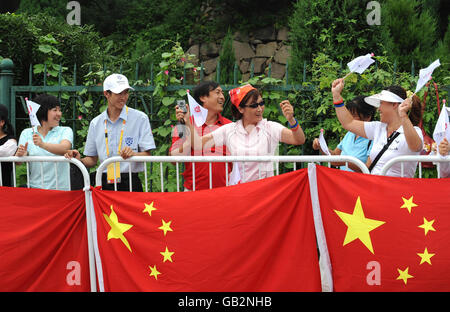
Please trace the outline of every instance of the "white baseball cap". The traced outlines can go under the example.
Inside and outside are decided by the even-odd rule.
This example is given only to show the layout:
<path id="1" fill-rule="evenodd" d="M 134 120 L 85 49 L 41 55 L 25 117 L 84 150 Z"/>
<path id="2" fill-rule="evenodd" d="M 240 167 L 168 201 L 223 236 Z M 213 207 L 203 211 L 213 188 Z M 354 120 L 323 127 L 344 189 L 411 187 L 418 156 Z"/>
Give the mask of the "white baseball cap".
<path id="1" fill-rule="evenodd" d="M 129 83 L 127 77 L 121 74 L 110 74 L 104 81 L 103 86 L 103 90 L 106 91 L 110 91 L 117 94 L 122 92 L 123 90 L 128 89 L 134 90 L 133 88 L 129 86 Z"/>
<path id="2" fill-rule="evenodd" d="M 366 103 L 375 107 L 379 107 L 380 106 L 380 102 L 383 101 L 395 103 L 401 103 L 405 100 L 403 99 L 397 95 L 389 91 L 385 90 L 384 90 L 379 93 L 368 97 L 365 97 L 364 99 Z"/>

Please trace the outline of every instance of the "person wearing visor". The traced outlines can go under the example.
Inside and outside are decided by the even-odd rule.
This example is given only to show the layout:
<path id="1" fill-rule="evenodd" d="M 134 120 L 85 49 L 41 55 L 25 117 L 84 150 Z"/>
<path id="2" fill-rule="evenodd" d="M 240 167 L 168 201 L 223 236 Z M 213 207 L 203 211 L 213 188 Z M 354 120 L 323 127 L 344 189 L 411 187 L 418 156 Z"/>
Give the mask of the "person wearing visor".
<path id="1" fill-rule="evenodd" d="M 289 125 L 289 129 L 279 123 L 267 120 L 263 118 L 264 104 L 261 94 L 258 90 L 249 84 L 230 90 L 229 94 L 232 105 L 231 107 L 233 116 L 237 121 L 224 125 L 212 132 L 199 138 L 194 131 L 192 138 L 192 144 L 197 140 L 201 140 L 202 146 L 220 146 L 225 145 L 231 156 L 260 156 L 275 155 L 279 141 L 288 144 L 299 145 L 305 143 L 305 136 L 302 129 L 294 115 L 294 111 L 293 107 L 288 100 L 281 101 L 280 106 L 283 114 L 288 121 Z M 239 171 L 240 183 L 248 182 L 268 177 L 273 176 L 273 162 L 247 162 L 245 163 L 238 163 L 237 170 Z M 189 116 L 185 116 L 185 123 L 191 127 Z"/>
<path id="2" fill-rule="evenodd" d="M 72 150 L 64 155 L 68 158 L 74 157 L 82 161 L 85 166 L 89 168 L 96 166 L 98 161 L 102 162 L 109 157 L 120 155 L 124 159 L 134 156 L 150 156 L 150 150 L 156 148 L 149 120 L 146 114 L 138 110 L 131 108 L 126 105 L 129 97 L 129 90 L 135 90 L 129 86 L 128 80 L 123 74 L 112 74 L 104 80 L 103 87 L 103 93 L 107 100 L 107 109 L 102 113 L 94 118 L 90 123 L 84 151 L 85 158 L 80 159 L 80 153 L 76 150 Z M 109 165 L 102 175 L 102 188 L 108 190 L 114 190 L 114 180 L 117 185 L 117 190 L 121 191 L 143 191 L 141 182 L 138 176 L 138 172 L 144 171 L 144 167 L 143 163 L 123 162 L 117 162 Z M 132 190 L 129 187 L 129 169 L 130 165 L 132 174 Z"/>
<path id="3" fill-rule="evenodd" d="M 364 98 L 365 102 L 377 108 L 380 114 L 380 121 L 376 121 L 366 122 L 354 119 L 352 115 L 345 106 L 341 94 L 344 87 L 344 80 L 341 78 L 332 82 L 332 89 L 333 101 L 337 116 L 343 128 L 365 138 L 372 140 L 373 144 L 367 163 L 369 170 L 372 174 L 381 174 L 381 170 L 386 163 L 391 159 L 398 156 L 407 155 L 418 155 L 423 147 L 423 135 L 421 129 L 417 126 L 422 118 L 421 100 L 415 95 L 408 98 L 405 90 L 399 86 L 392 86 L 388 87 L 380 93 Z M 403 165 L 403 176 L 400 163 L 393 165 L 387 172 L 387 176 L 404 177 L 414 177 L 417 165 L 417 162 L 405 162 Z"/>

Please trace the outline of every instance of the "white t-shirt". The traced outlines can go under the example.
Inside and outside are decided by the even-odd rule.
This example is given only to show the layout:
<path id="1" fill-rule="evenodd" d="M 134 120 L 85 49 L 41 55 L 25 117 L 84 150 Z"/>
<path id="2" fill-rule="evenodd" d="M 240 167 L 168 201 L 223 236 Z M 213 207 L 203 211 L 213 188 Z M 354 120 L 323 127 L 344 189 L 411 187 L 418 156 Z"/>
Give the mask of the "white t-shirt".
<path id="1" fill-rule="evenodd" d="M 226 124 L 212 132 L 215 146 L 226 145 L 228 153 L 233 156 L 261 156 L 274 155 L 281 139 L 281 132 L 285 127 L 279 123 L 262 119 L 249 134 L 245 129 L 244 129 L 241 119 L 233 123 Z M 273 162 L 248 162 L 246 163 L 239 163 L 239 170 L 242 183 L 256 180 L 262 178 L 273 176 Z"/>
<path id="2" fill-rule="evenodd" d="M 371 173 L 374 174 L 381 174 L 381 170 L 386 163 L 394 157 L 408 155 L 419 155 L 421 151 L 415 152 L 410 150 L 407 144 L 402 125 L 397 131 L 401 134 L 394 139 L 394 140 L 378 161 Z M 373 162 L 378 154 L 387 142 L 387 124 L 377 121 L 371 122 L 364 122 L 364 127 L 367 138 L 373 141 L 373 146 L 369 156 Z M 404 162 L 403 165 L 404 170 L 403 177 L 414 177 L 417 166 L 417 162 Z M 401 177 L 401 163 L 393 165 L 387 172 L 387 176 Z M 414 128 L 422 141 L 423 146 L 423 135 L 421 129 L 415 126 Z"/>

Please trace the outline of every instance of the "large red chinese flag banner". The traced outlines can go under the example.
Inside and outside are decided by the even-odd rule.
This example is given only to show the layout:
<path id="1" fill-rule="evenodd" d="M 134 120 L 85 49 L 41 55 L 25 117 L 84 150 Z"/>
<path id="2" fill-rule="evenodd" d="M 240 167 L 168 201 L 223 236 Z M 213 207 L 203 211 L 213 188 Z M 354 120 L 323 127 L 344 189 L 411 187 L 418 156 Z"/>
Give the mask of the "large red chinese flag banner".
<path id="1" fill-rule="evenodd" d="M 386 177 L 353 173 L 317 166 L 317 187 L 321 213 L 331 266 L 334 291 L 450 291 L 450 179 L 427 179 Z"/>
<path id="2" fill-rule="evenodd" d="M 0 234 L 0 291 L 90 291 L 89 267 L 85 204 L 85 196 L 83 191 L 57 191 L 21 188 L 0 187 Z"/>
<path id="3" fill-rule="evenodd" d="M 233 186 L 193 192 L 167 193 L 136 193 L 104 191 L 97 188 L 92 191 L 97 227 L 98 245 L 102 267 L 99 274 L 104 283 L 104 291 L 299 291 L 320 291 L 320 277 L 307 173 L 306 169 L 258 181 Z"/>

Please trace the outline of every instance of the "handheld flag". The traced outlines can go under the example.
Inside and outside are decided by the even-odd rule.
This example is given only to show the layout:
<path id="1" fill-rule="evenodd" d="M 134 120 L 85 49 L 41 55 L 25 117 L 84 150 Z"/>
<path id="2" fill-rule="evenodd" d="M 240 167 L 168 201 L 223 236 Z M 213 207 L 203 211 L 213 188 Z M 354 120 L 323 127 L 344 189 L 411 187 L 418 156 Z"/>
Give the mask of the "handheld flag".
<path id="1" fill-rule="evenodd" d="M 234 163 L 233 164 L 233 169 L 230 175 L 229 184 L 230 185 L 235 185 L 240 183 L 241 182 L 241 178 L 238 163 L 236 162 Z"/>
<path id="2" fill-rule="evenodd" d="M 319 137 L 319 141 L 320 147 L 325 154 L 327 155 L 331 155 L 331 153 L 330 153 L 325 139 L 323 134 L 323 130 L 322 128 Z"/>
<path id="3" fill-rule="evenodd" d="M 37 126 L 41 126 L 39 121 L 36 115 L 37 112 L 40 107 L 40 105 L 34 102 L 27 99 L 26 100 L 28 111 L 29 116 L 31 124 L 32 127 Z"/>
<path id="4" fill-rule="evenodd" d="M 196 102 L 196 100 L 191 96 L 189 92 L 187 94 L 189 106 L 189 108 L 191 116 L 193 116 L 196 126 L 199 127 L 203 125 L 205 123 L 208 112 L 208 110 L 204 108 Z"/>
<path id="5" fill-rule="evenodd" d="M 440 142 L 446 137 L 449 142 L 450 140 L 450 132 L 449 121 L 448 110 L 444 103 L 443 109 L 442 109 L 435 127 L 433 134 L 433 138 L 435 141 L 437 146 L 439 146 Z"/>
<path id="6" fill-rule="evenodd" d="M 426 68 L 422 69 L 420 69 L 419 74 L 419 78 L 417 84 L 416 89 L 414 93 L 416 94 L 432 77 L 431 76 L 433 72 L 436 68 L 440 66 L 440 62 L 438 58 L 436 61 L 435 61 Z"/>
<path id="7" fill-rule="evenodd" d="M 372 53 L 370 53 L 363 56 L 360 56 L 351 61 L 352 62 L 347 63 L 347 65 L 350 71 L 344 78 L 344 79 L 348 76 L 353 72 L 358 72 L 356 73 L 362 74 L 371 64 L 375 62 L 375 60 L 371 58 L 375 55 Z"/>

